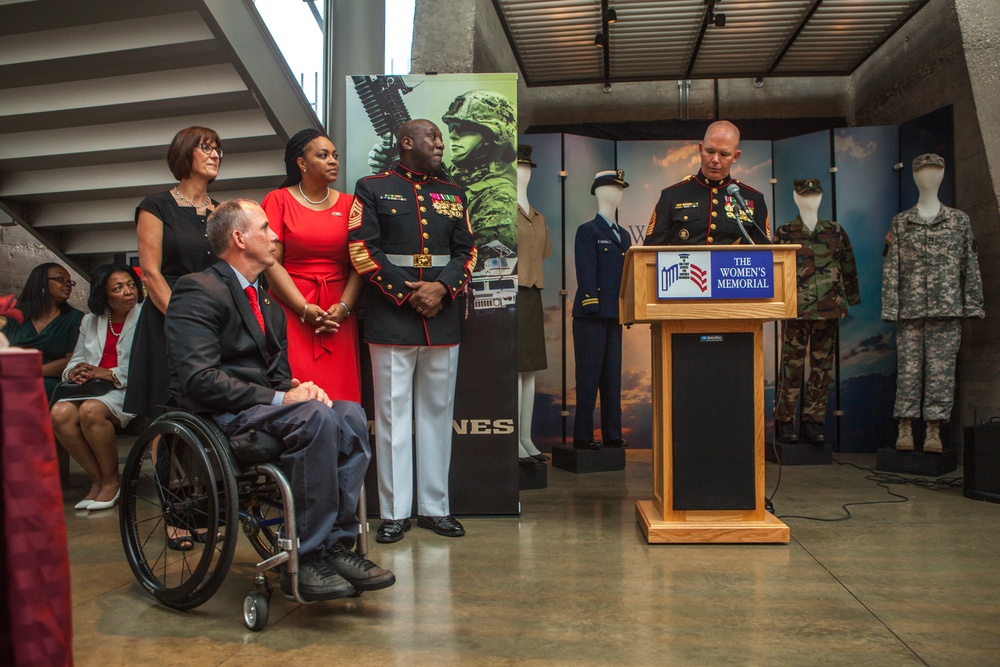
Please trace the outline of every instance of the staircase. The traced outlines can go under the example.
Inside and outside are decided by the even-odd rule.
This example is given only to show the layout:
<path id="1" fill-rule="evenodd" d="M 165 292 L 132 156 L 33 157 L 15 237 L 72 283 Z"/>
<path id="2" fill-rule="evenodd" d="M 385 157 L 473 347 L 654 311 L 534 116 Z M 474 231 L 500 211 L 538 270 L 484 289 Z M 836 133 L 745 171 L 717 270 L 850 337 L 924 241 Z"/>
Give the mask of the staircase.
<path id="1" fill-rule="evenodd" d="M 133 211 L 142 197 L 175 185 L 164 156 L 176 131 L 191 125 L 209 126 L 220 134 L 226 151 L 218 179 L 209 189 L 217 201 L 239 196 L 259 200 L 284 177 L 283 150 L 288 137 L 304 127 L 322 127 L 250 0 L 0 0 L 0 208 L 78 271 L 85 273 L 119 254 L 137 251 Z"/>

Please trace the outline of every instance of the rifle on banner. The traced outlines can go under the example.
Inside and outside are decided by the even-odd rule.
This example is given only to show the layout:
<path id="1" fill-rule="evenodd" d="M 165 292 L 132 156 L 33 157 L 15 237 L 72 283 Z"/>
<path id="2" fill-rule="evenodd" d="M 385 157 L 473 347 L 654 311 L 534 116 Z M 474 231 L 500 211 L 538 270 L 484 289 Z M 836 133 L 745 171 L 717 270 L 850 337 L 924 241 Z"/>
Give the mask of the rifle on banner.
<path id="1" fill-rule="evenodd" d="M 352 76 L 355 89 L 376 133 L 382 138 L 381 144 L 375 146 L 369 154 L 369 165 L 374 173 L 386 169 L 397 155 L 396 137 L 402 125 L 411 119 L 401 96 L 410 93 L 414 88 L 407 85 L 400 76 Z"/>

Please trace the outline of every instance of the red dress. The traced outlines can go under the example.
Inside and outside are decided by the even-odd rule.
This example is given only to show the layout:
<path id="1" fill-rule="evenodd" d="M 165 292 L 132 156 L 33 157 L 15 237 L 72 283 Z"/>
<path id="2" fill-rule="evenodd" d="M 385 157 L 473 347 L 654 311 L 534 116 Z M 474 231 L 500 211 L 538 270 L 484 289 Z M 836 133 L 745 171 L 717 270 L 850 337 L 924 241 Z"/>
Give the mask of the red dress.
<path id="1" fill-rule="evenodd" d="M 340 301 L 352 269 L 348 248 L 348 217 L 353 201 L 353 196 L 341 193 L 335 204 L 326 210 L 316 211 L 300 205 L 287 190 L 283 188 L 269 193 L 261 203 L 271 227 L 284 247 L 282 264 L 305 300 L 326 309 Z M 360 402 L 360 364 L 356 314 L 352 312 L 341 324 L 337 333 L 314 334 L 312 326 L 300 322 L 301 312 L 294 312 L 277 297 L 276 300 L 286 312 L 289 363 L 294 378 L 304 381 L 312 381 L 324 389 L 332 400 L 346 400 Z"/>

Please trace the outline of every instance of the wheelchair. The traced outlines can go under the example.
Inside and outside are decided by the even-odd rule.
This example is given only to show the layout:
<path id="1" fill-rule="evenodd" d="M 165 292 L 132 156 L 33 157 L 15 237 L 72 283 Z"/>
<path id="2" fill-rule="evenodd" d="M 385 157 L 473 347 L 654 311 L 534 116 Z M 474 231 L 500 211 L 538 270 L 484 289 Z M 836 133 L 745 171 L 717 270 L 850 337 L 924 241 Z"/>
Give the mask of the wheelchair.
<path id="1" fill-rule="evenodd" d="M 290 600 L 305 604 L 298 587 L 298 541 L 295 529 L 295 508 L 290 486 L 277 461 L 284 448 L 280 439 L 263 432 L 254 431 L 229 439 L 212 420 L 187 411 L 171 410 L 153 421 L 136 439 L 123 470 L 119 520 L 125 556 L 138 582 L 164 606 L 185 611 L 205 603 L 220 587 L 232 563 L 239 532 L 244 534 L 262 560 L 256 566 L 253 589 L 243 601 L 244 624 L 253 631 L 263 630 L 267 623 L 273 584 L 265 574 L 287 563 L 291 587 Z M 358 510 L 359 528 L 356 551 L 367 557 L 367 520 L 363 488 Z M 168 549 L 170 529 L 188 531 L 193 549 L 181 551 Z"/>

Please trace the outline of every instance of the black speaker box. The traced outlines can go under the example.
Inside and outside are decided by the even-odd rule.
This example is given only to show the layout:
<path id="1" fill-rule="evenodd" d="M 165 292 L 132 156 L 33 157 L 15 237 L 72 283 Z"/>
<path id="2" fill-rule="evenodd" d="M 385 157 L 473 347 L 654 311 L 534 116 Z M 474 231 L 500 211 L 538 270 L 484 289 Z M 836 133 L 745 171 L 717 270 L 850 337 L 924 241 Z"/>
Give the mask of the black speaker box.
<path id="1" fill-rule="evenodd" d="M 963 494 L 967 497 L 991 502 L 1000 503 L 1000 422 L 972 426 L 964 428 L 964 471 Z"/>

